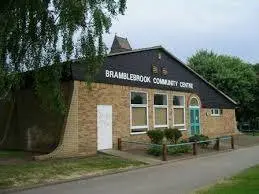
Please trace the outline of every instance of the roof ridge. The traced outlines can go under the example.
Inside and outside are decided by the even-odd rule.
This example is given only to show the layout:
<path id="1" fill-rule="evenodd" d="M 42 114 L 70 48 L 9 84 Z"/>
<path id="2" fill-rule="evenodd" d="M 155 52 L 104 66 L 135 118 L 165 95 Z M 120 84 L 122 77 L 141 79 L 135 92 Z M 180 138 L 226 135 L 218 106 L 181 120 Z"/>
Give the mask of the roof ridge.
<path id="1" fill-rule="evenodd" d="M 120 55 L 133 53 L 138 52 L 157 49 L 161 48 L 159 49 L 164 48 L 160 45 L 157 45 L 159 46 L 147 47 L 138 49 L 134 49 L 129 51 L 118 52 L 116 53 L 111 53 L 107 55 L 108 57 L 111 56 Z"/>

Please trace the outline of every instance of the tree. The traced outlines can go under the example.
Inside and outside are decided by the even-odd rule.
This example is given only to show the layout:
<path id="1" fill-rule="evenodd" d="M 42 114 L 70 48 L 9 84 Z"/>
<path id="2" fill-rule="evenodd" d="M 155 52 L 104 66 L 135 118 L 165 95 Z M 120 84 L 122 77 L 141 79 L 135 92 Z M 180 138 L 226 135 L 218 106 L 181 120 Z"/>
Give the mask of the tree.
<path id="1" fill-rule="evenodd" d="M 40 99 L 46 101 L 59 109 L 61 106 L 62 96 L 60 93 L 60 85 L 61 67 L 60 63 L 61 59 L 68 60 L 73 58 L 78 59 L 84 64 L 86 71 L 86 81 L 91 82 L 99 64 L 101 64 L 106 52 L 106 48 L 102 38 L 104 33 L 110 30 L 112 18 L 120 14 L 124 14 L 126 6 L 126 0 L 88 0 L 25 0 L 21 1 L 13 0 L 1 0 L 0 25 L 0 99 L 4 99 L 10 92 L 21 86 L 22 82 L 22 78 L 21 73 L 34 69 L 35 86 L 34 88 L 38 97 L 43 97 Z M 52 66 L 46 71 L 40 71 L 41 67 Z M 45 84 L 47 80 L 50 84 Z"/>
<path id="2" fill-rule="evenodd" d="M 238 120 L 243 119 L 249 119 L 255 116 L 253 108 L 255 100 L 255 96 L 254 92 L 256 85 L 256 75 L 251 64 L 246 63 L 239 58 L 225 55 L 218 55 L 212 52 L 204 50 L 200 50 L 194 55 L 188 59 L 188 62 L 191 68 L 192 68 L 206 79 L 213 84 L 219 89 L 225 93 L 238 102 L 239 106 L 238 113 L 237 111 Z"/>
<path id="3" fill-rule="evenodd" d="M 254 111 L 256 116 L 259 117 L 259 62 L 257 65 L 256 63 L 253 67 L 257 76 L 257 82 L 256 87 L 254 91 L 255 99 L 254 107 Z"/>

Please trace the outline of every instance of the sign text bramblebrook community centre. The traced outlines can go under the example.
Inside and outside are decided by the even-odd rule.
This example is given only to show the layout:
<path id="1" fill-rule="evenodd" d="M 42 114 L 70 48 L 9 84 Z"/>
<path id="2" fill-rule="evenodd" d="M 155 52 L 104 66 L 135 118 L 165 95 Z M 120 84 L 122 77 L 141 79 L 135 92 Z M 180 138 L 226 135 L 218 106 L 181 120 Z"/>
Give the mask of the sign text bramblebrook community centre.
<path id="1" fill-rule="evenodd" d="M 109 70 L 106 70 L 105 73 L 105 77 L 108 78 L 119 79 L 131 81 L 137 82 L 148 83 L 153 83 L 159 85 L 163 85 L 175 87 L 188 88 L 193 89 L 193 83 L 183 82 L 172 80 L 171 80 L 160 78 L 153 77 L 152 80 L 150 76 L 146 76 L 135 74 L 128 73 L 122 72 L 113 71 Z"/>

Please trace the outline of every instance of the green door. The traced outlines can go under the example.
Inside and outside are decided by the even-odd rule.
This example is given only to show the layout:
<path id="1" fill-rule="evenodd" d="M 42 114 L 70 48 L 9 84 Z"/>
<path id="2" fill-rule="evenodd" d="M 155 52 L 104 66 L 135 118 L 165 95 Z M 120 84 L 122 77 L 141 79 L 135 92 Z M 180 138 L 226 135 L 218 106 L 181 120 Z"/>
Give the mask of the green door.
<path id="1" fill-rule="evenodd" d="M 190 118 L 191 134 L 192 136 L 196 134 L 200 134 L 200 109 L 198 108 L 190 108 Z"/>

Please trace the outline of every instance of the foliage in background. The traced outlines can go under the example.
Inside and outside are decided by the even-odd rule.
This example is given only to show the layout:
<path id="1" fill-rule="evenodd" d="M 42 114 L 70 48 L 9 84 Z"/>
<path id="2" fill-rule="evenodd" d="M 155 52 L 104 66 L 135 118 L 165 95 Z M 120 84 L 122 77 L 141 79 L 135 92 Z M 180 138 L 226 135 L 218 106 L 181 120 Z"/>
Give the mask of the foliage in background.
<path id="1" fill-rule="evenodd" d="M 164 134 L 167 140 L 171 143 L 176 144 L 178 141 L 182 136 L 182 132 L 180 131 L 176 128 L 170 129 L 172 128 L 169 128 L 164 130 Z"/>
<path id="2" fill-rule="evenodd" d="M 254 104 L 252 108 L 253 108 L 253 112 L 255 112 L 256 117 L 259 117 L 259 62 L 257 65 L 256 63 L 253 67 L 256 74 L 257 80 L 257 82 L 255 90 L 254 89 L 255 99 Z"/>
<path id="3" fill-rule="evenodd" d="M 239 103 L 239 108 L 237 114 L 239 120 L 244 120 L 249 119 L 255 116 L 255 113 L 253 108 L 255 100 L 256 75 L 252 66 L 238 58 L 225 55 L 218 55 L 212 52 L 204 50 L 200 50 L 194 55 L 188 59 L 189 66 L 222 91 Z"/>
<path id="4" fill-rule="evenodd" d="M 156 144 L 162 144 L 162 143 L 164 136 L 164 131 L 162 130 L 156 129 L 158 130 L 149 130 L 147 133 L 147 134 L 151 141 L 151 143 Z"/>
<path id="5" fill-rule="evenodd" d="M 25 71 L 34 70 L 54 64 L 60 65 L 60 60 L 79 59 L 83 66 L 84 64 L 86 81 L 91 82 L 106 53 L 106 48 L 103 42 L 103 34 L 109 31 L 112 24 L 112 18 L 120 14 L 124 14 L 126 6 L 126 0 L 98 1 L 93 0 L 89 1 L 69 0 L 28 0 L 24 1 L 6 0 L 1 1 L 0 24 L 0 99 L 4 99 L 14 89 L 18 88 L 23 84 L 20 78 L 20 74 Z M 34 72 L 35 80 L 35 88 L 37 96 L 43 100 L 47 107 L 51 107 L 63 111 L 62 98 L 60 87 L 60 75 L 61 68 L 50 68 L 44 72 L 38 71 Z"/>

